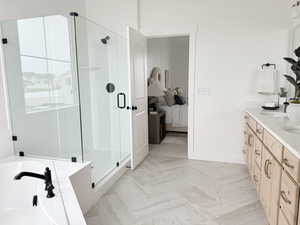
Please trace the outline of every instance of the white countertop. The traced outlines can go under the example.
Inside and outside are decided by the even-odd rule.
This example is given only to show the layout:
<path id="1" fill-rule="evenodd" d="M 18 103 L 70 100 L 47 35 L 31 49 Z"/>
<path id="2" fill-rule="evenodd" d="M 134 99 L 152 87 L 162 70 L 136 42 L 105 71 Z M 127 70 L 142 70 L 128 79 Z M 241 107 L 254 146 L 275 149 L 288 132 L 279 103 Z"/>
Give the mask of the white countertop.
<path id="1" fill-rule="evenodd" d="M 258 122 L 271 134 L 280 142 L 292 153 L 299 159 L 300 159 L 300 133 L 294 133 L 286 130 L 295 126 L 296 126 L 300 127 L 300 123 L 296 123 L 289 120 L 287 116 L 285 117 L 275 117 L 271 115 L 261 114 L 265 110 L 256 109 L 258 108 L 254 109 L 247 109 L 246 112 L 247 112 Z"/>

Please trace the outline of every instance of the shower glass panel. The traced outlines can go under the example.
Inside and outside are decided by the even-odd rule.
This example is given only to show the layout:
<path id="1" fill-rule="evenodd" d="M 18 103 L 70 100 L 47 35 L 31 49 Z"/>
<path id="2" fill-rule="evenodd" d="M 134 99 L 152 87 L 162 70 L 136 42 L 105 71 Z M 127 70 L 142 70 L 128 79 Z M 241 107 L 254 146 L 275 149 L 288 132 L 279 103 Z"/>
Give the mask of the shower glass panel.
<path id="1" fill-rule="evenodd" d="M 73 50 L 73 42 L 72 24 L 68 18 L 60 15 L 40 17 L 10 21 L 1 23 L 1 29 L 2 37 L 7 39 L 7 44 L 3 44 L 4 57 L 11 117 L 13 133 L 17 140 L 14 141 L 14 148 L 16 153 L 23 151 L 26 155 L 59 158 L 68 158 L 75 157 L 80 161 L 82 156 L 81 146 L 80 119 L 78 100 L 78 96 L 75 66 L 75 56 Z"/>
<path id="2" fill-rule="evenodd" d="M 127 61 L 127 52 L 126 39 L 91 21 L 82 17 L 74 17 L 76 31 L 78 70 L 80 89 L 82 116 L 83 142 L 83 157 L 85 161 L 92 161 L 93 169 L 92 180 L 96 183 L 108 174 L 120 164 L 122 160 L 129 156 L 129 124 L 130 112 L 126 109 L 128 101 L 128 86 L 129 88 Z"/>
<path id="3" fill-rule="evenodd" d="M 79 162 L 90 161 L 93 165 L 92 178 L 94 184 L 98 182 L 129 157 L 130 153 L 130 120 L 131 112 L 127 109 L 130 100 L 128 94 L 129 87 L 127 45 L 127 39 L 87 19 L 73 14 L 65 16 L 59 15 L 40 17 L 3 22 L 1 24 L 1 38 L 7 38 L 7 43 L 3 47 L 13 134 L 17 138 L 14 142 L 15 153 L 24 152 L 26 156 L 31 156 L 70 159 L 75 156 Z"/>

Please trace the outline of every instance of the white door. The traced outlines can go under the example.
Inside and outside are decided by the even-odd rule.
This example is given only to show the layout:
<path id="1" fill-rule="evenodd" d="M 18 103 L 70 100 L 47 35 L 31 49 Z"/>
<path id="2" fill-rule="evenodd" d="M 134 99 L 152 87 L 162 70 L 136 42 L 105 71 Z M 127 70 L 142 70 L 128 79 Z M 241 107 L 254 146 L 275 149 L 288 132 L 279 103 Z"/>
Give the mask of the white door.
<path id="1" fill-rule="evenodd" d="M 131 85 L 131 103 L 132 117 L 132 145 L 131 164 L 131 168 L 134 169 L 145 159 L 149 152 L 148 137 L 148 127 L 147 86 L 147 44 L 147 39 L 139 32 L 131 28 L 128 28 L 129 52 L 129 66 Z"/>

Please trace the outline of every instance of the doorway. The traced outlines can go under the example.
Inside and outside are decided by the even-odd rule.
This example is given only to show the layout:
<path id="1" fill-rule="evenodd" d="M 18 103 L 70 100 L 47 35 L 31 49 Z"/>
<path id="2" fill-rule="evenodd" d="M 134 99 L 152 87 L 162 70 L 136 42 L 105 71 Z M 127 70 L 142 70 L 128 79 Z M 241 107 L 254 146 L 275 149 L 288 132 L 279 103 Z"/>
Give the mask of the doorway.
<path id="1" fill-rule="evenodd" d="M 189 35 L 183 35 L 181 36 L 175 36 L 153 37 L 148 38 L 147 43 L 147 64 L 148 86 L 148 106 L 149 116 L 148 120 L 149 132 L 149 141 L 152 152 L 158 151 L 159 153 L 168 156 L 184 158 L 188 158 L 188 129 L 189 99 L 189 91 L 190 39 Z"/>

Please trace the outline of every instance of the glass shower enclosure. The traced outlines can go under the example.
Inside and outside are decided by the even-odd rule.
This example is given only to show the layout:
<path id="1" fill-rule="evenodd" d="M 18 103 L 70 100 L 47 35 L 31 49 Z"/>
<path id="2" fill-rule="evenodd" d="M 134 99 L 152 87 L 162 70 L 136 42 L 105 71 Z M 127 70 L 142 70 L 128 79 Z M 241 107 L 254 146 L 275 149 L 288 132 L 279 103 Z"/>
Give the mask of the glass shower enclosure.
<path id="1" fill-rule="evenodd" d="M 128 95 L 129 89 L 127 45 L 127 39 L 75 13 L 68 15 L 56 15 L 1 22 L 1 33 L 5 72 L 6 76 L 15 153 L 24 152 L 26 156 L 65 159 L 82 162 L 91 161 L 93 166 L 92 179 L 95 184 L 100 181 L 130 156 L 130 111 L 126 109 L 130 99 Z"/>

